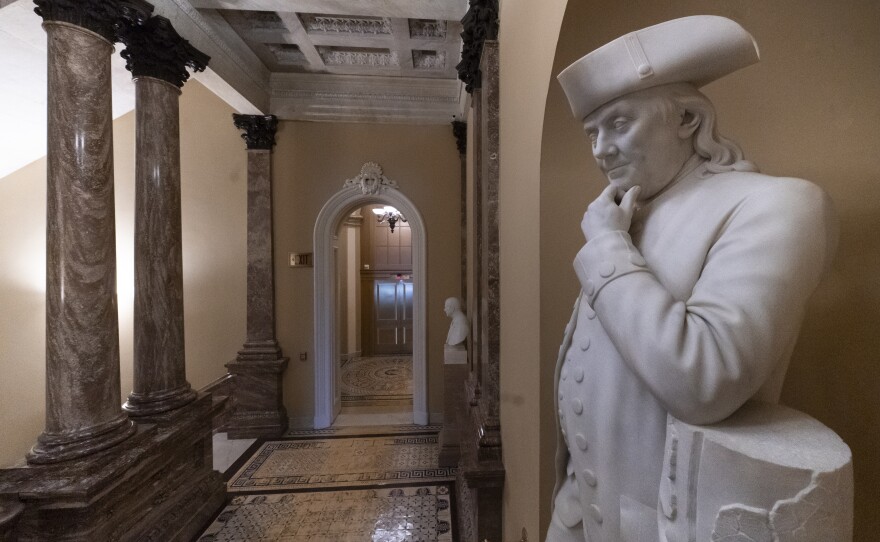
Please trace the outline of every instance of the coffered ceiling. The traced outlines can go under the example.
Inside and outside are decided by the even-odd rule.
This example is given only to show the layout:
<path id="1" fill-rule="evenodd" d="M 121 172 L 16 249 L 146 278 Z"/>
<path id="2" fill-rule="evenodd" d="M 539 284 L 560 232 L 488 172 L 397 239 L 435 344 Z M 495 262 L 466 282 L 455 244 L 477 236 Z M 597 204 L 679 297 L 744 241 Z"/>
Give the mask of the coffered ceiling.
<path id="1" fill-rule="evenodd" d="M 207 69 L 192 76 L 242 114 L 274 114 L 285 120 L 419 123 L 444 124 L 461 117 L 467 106 L 468 97 L 454 70 L 460 59 L 462 20 L 467 10 L 468 0 L 148 0 L 155 8 L 153 13 L 168 18 L 178 33 L 211 58 Z M 46 37 L 32 0 L 0 0 L 0 116 L 16 130 L 0 131 L 0 178 L 46 153 Z M 114 118 L 134 108 L 134 88 L 117 44 L 112 60 Z"/>
<path id="2" fill-rule="evenodd" d="M 244 57 L 255 58 L 269 73 L 269 111 L 285 119 L 352 121 L 446 123 L 461 115 L 465 97 L 455 71 L 461 52 L 461 20 L 467 8 L 467 0 L 243 0 L 190 0 L 190 4 L 228 48 Z"/>

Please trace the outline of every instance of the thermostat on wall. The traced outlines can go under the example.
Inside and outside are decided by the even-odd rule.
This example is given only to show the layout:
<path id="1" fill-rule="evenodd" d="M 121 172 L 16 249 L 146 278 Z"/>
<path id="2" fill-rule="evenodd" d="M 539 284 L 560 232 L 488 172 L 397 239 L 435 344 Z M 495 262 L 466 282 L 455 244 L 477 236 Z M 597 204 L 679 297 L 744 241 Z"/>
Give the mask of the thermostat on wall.
<path id="1" fill-rule="evenodd" d="M 312 258 L 312 253 L 289 253 L 289 267 L 313 267 Z"/>

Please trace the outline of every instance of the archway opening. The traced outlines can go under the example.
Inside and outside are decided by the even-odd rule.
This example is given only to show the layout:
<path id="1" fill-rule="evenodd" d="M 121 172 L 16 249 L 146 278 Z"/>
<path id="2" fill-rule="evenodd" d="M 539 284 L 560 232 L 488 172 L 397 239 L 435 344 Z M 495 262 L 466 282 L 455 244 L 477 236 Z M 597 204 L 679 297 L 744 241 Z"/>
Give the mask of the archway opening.
<path id="1" fill-rule="evenodd" d="M 406 282 L 410 285 L 411 330 L 406 331 L 406 340 L 411 346 L 412 398 L 411 423 L 422 425 L 428 424 L 426 368 L 426 232 L 421 214 L 408 198 L 392 185 L 379 182 L 375 184 L 347 184 L 325 204 L 318 216 L 314 235 L 315 295 L 314 301 L 315 319 L 315 408 L 314 427 L 319 428 L 329 427 L 343 408 L 340 363 L 340 306 L 339 234 L 345 223 L 357 210 L 370 206 L 392 206 L 406 217 L 411 243 L 411 273 L 406 277 L 394 278 L 405 294 Z M 375 221 L 375 217 L 364 217 L 364 221 Z M 405 331 L 396 329 L 398 336 Z"/>

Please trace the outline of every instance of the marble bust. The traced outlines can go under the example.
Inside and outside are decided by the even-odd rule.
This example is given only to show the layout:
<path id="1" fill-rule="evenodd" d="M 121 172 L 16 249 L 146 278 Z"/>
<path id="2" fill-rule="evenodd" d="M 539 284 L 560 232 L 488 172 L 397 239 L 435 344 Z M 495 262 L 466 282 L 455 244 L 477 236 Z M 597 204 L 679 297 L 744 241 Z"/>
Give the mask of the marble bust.
<path id="1" fill-rule="evenodd" d="M 451 318 L 450 326 L 445 344 L 448 346 L 463 346 L 467 338 L 469 331 L 469 324 L 466 316 L 461 308 L 461 301 L 455 297 L 451 297 L 446 299 L 444 306 L 444 311 L 447 317 Z"/>
<path id="2" fill-rule="evenodd" d="M 780 412 L 776 405 L 806 304 L 829 265 L 836 246 L 837 228 L 830 200 L 820 188 L 804 180 L 763 176 L 734 142 L 717 134 L 714 106 L 697 88 L 758 61 L 757 45 L 740 25 L 723 17 L 699 16 L 673 20 L 625 35 L 581 58 L 558 76 L 577 121 L 582 123 L 594 158 L 609 184 L 586 210 L 581 225 L 585 240 L 573 263 L 581 288 L 557 361 L 555 399 L 558 409 L 557 479 L 547 542 L 641 542 L 691 540 L 689 533 L 705 533 L 699 540 L 770 540 L 811 541 L 815 538 L 782 537 L 772 521 L 778 503 L 797 498 L 816 479 L 840 498 L 825 507 L 840 527 L 826 542 L 847 539 L 846 494 L 852 490 L 848 448 L 829 429 L 799 413 Z M 755 455 L 758 427 L 787 416 L 803 421 L 801 425 L 779 422 L 782 428 L 802 427 L 829 436 L 823 442 L 835 460 L 793 463 L 782 460 L 801 439 L 791 435 L 765 456 Z M 758 464 L 769 464 L 763 475 L 786 477 L 797 471 L 815 473 L 775 488 L 747 475 L 737 484 L 735 468 L 721 477 L 725 461 L 749 471 Z M 747 417 L 745 435 L 729 435 L 742 425 L 722 426 L 748 403 L 760 413 Z M 748 521 L 760 526 L 756 532 L 736 531 Z M 709 435 L 705 426 L 714 424 L 721 428 Z"/>

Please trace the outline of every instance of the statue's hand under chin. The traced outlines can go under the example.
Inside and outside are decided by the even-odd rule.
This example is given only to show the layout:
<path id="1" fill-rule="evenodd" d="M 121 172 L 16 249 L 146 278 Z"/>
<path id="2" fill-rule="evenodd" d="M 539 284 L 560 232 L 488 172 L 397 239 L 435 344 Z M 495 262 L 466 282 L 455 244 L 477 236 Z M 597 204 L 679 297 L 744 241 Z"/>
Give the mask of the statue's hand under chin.
<path id="1" fill-rule="evenodd" d="M 619 190 L 613 185 L 609 185 L 588 207 L 581 223 L 581 227 L 587 241 L 608 232 L 617 231 L 629 231 L 641 187 L 636 186 L 626 191 L 619 204 L 614 200 Z"/>

